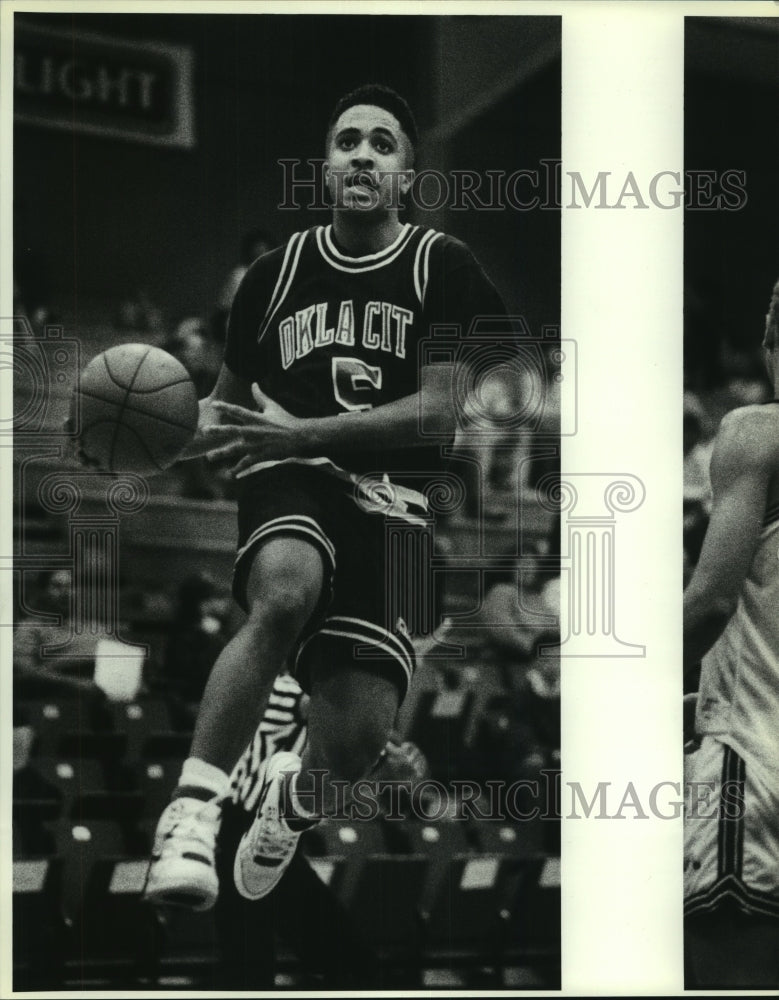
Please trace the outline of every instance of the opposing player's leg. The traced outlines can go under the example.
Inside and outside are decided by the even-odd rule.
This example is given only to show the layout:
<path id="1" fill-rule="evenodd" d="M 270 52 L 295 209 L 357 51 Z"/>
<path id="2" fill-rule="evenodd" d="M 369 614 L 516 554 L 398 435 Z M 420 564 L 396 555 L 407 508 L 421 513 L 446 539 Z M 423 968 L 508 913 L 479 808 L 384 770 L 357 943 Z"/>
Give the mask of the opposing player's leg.
<path id="1" fill-rule="evenodd" d="M 736 749 L 714 737 L 704 735 L 697 750 L 685 756 L 688 810 L 685 822 L 685 972 L 687 988 L 743 988 L 776 987 L 779 982 L 779 870 L 776 861 L 779 842 L 778 805 L 775 776 L 758 761 L 744 758 Z"/>
<path id="2" fill-rule="evenodd" d="M 726 905 L 711 913 L 688 918 L 685 924 L 685 941 L 686 989 L 716 988 L 721 989 L 775 989 L 779 984 L 779 919 L 767 916 L 749 915 Z"/>
<path id="3" fill-rule="evenodd" d="M 272 535 L 255 546 L 246 578 L 247 620 L 220 655 L 209 678 L 201 704 L 189 757 L 185 762 L 173 799 L 161 817 L 156 833 L 145 897 L 155 902 L 184 905 L 200 910 L 212 907 L 219 889 L 213 854 L 221 816 L 220 801 L 228 793 L 229 773 L 255 732 L 274 679 L 320 602 L 325 569 L 319 549 L 306 539 L 284 535 Z"/>

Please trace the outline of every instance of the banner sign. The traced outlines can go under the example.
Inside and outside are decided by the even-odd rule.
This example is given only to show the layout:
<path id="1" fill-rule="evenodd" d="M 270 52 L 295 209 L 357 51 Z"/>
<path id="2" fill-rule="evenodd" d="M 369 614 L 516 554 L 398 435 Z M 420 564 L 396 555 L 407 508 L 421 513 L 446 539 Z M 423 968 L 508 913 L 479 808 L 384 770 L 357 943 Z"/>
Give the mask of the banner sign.
<path id="1" fill-rule="evenodd" d="M 40 126 L 102 135 L 145 143 L 191 148 L 195 145 L 192 70 L 193 61 L 191 49 L 167 43 L 128 41 L 74 31 L 35 27 L 17 17 L 15 26 L 14 79 L 14 116 L 16 121 Z"/>

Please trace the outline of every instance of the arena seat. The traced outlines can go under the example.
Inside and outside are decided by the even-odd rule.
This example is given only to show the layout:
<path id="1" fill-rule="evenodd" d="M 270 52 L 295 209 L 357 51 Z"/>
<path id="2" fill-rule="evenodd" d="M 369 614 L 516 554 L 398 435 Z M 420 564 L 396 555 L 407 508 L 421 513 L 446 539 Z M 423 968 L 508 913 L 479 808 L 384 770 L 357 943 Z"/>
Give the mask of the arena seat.
<path id="1" fill-rule="evenodd" d="M 138 761 L 133 769 L 137 785 L 142 795 L 144 815 L 158 819 L 170 800 L 173 791 L 176 786 L 181 769 L 181 761 L 177 759 L 156 758 L 151 758 L 144 760 Z"/>
<path id="2" fill-rule="evenodd" d="M 125 736 L 124 759 L 127 763 L 135 762 L 140 757 L 145 742 L 152 733 L 173 731 L 167 705 L 163 698 L 154 697 L 134 700 L 124 703 L 115 703 L 109 706 L 109 711 L 113 730 Z"/>
<path id="3" fill-rule="evenodd" d="M 168 907 L 160 915 L 160 924 L 162 932 L 162 939 L 158 972 L 159 976 L 185 975 L 196 987 L 199 977 L 208 977 L 216 959 L 216 932 L 213 912 L 198 913 L 179 908 Z"/>
<path id="4" fill-rule="evenodd" d="M 183 762 L 188 755 L 192 740 L 192 732 L 181 732 L 168 729 L 168 730 L 150 732 L 143 741 L 141 749 L 141 760 L 174 759 Z"/>
<path id="5" fill-rule="evenodd" d="M 66 918 L 73 920 L 78 913 L 92 869 L 100 859 L 108 857 L 120 857 L 125 855 L 126 838 L 119 823 L 105 820 L 88 820 L 78 821 L 66 818 L 47 825 L 53 837 L 56 855 L 61 859 L 63 868 L 62 887 L 62 904 Z"/>
<path id="6" fill-rule="evenodd" d="M 95 860 L 85 880 L 81 904 L 73 918 L 73 932 L 67 959 L 67 976 L 69 980 L 108 978 L 115 989 L 124 983 L 130 987 L 141 975 L 150 975 L 155 972 L 163 946 L 163 932 L 157 912 L 141 898 L 148 868 L 146 859 L 129 859 L 122 856 L 103 856 Z"/>
<path id="7" fill-rule="evenodd" d="M 50 757 L 59 753 L 59 744 L 62 734 L 68 730 L 92 731 L 94 719 L 94 710 L 78 697 L 64 697 L 19 700 L 15 706 L 35 732 L 33 752 L 34 756 Z"/>
<path id="8" fill-rule="evenodd" d="M 470 962 L 478 954 L 482 964 L 494 964 L 499 960 L 503 936 L 503 927 L 510 913 L 505 903 L 510 896 L 509 876 L 511 860 L 494 855 L 456 855 L 448 860 L 444 877 L 440 881 L 430 906 L 423 911 L 425 953 L 437 964 L 449 962 L 453 964 Z"/>
<path id="9" fill-rule="evenodd" d="M 60 805 L 59 815 L 68 815 L 76 798 L 86 792 L 101 792 L 106 790 L 105 770 L 100 761 L 93 758 L 36 757 L 32 759 L 28 767 L 14 776 L 14 798 L 19 801 L 33 799 L 52 799 L 58 801 Z"/>
<path id="10" fill-rule="evenodd" d="M 420 895 L 419 904 L 422 909 L 429 910 L 442 882 L 446 876 L 451 858 L 456 855 L 465 855 L 471 853 L 473 849 L 466 834 L 466 822 L 444 820 L 434 821 L 408 820 L 398 825 L 398 833 L 405 843 L 407 849 L 411 854 L 426 857 L 429 861 Z"/>
<path id="11" fill-rule="evenodd" d="M 69 816 L 75 822 L 102 820 L 113 820 L 125 824 L 133 821 L 141 816 L 144 806 L 143 794 L 138 791 L 103 790 L 84 792 L 76 797 L 72 804 Z"/>
<path id="12" fill-rule="evenodd" d="M 305 853 L 310 856 L 342 856 L 346 858 L 361 857 L 371 853 L 385 853 L 387 849 L 386 835 L 383 824 L 378 820 L 370 821 L 328 820 L 307 832 L 304 844 Z"/>
<path id="13" fill-rule="evenodd" d="M 560 857 L 548 856 L 522 862 L 516 861 L 512 880 L 512 894 L 507 905 L 508 917 L 504 925 L 504 945 L 506 953 L 514 957 L 525 958 L 529 955 L 559 956 L 561 927 Z"/>
<path id="14" fill-rule="evenodd" d="M 447 781 L 459 775 L 470 711 L 475 699 L 474 691 L 459 686 L 436 691 L 424 691 L 420 696 L 410 728 L 409 737 L 423 752 L 429 763 L 432 776 L 437 779 Z"/>
<path id="15" fill-rule="evenodd" d="M 515 857 L 536 857 L 544 852 L 544 820 L 537 817 L 529 820 L 515 821 L 474 820 L 472 828 L 482 852 Z"/>
<path id="16" fill-rule="evenodd" d="M 40 857 L 32 859 L 14 859 L 12 873 L 12 896 L 14 990 L 43 990 L 60 985 L 67 930 L 60 904 L 62 868 L 61 858 Z"/>
<path id="17" fill-rule="evenodd" d="M 63 757 L 79 758 L 94 758 L 103 762 L 119 762 L 124 756 L 127 738 L 125 733 L 105 730 L 101 731 L 90 731 L 83 729 L 70 729 L 61 733 L 57 745 L 57 754 Z"/>
<path id="18" fill-rule="evenodd" d="M 370 854 L 362 860 L 349 896 L 348 905 L 354 917 L 365 930 L 368 940 L 382 956 L 401 956 L 419 962 L 421 918 L 419 905 L 429 861 L 424 855 Z"/>

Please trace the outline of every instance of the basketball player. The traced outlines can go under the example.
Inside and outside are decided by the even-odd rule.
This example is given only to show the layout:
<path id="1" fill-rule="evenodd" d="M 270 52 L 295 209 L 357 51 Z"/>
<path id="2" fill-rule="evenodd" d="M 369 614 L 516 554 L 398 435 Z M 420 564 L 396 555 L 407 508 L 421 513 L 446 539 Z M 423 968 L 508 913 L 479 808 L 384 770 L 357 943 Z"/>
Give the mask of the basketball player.
<path id="1" fill-rule="evenodd" d="M 716 438 L 711 463 L 713 507 L 700 558 L 684 597 L 684 640 L 686 667 L 703 656 L 696 720 L 701 747 L 687 758 L 690 802 L 685 827 L 685 902 L 688 987 L 753 988 L 779 986 L 779 281 L 773 291 L 763 346 L 775 398 L 771 403 L 743 407 L 725 415 Z"/>
<path id="2" fill-rule="evenodd" d="M 256 728 L 275 676 L 288 661 L 311 695 L 307 745 L 303 753 L 277 752 L 263 764 L 255 821 L 241 842 L 234 864 L 235 885 L 245 898 L 260 899 L 274 888 L 294 854 L 299 835 L 334 806 L 336 782 L 354 783 L 368 772 L 384 745 L 414 669 L 414 652 L 404 621 L 386 621 L 388 569 L 384 564 L 384 522 L 387 515 L 415 524 L 427 509 L 423 477 L 441 468 L 440 436 L 433 447 L 420 434 L 420 426 L 451 440 L 455 429 L 451 364 L 420 365 L 420 343 L 438 323 L 466 337 L 475 317 L 506 317 L 501 299 L 467 247 L 442 233 L 400 221 L 398 204 L 412 184 L 417 128 L 407 103 L 391 89 L 368 84 L 339 100 L 327 128 L 325 172 L 333 205 L 332 224 L 294 234 L 285 246 L 260 258 L 245 275 L 232 306 L 224 363 L 214 391 L 201 405 L 200 432 L 190 451 L 232 461 L 242 484 L 239 500 L 239 545 L 233 591 L 247 613 L 247 621 L 219 657 L 209 679 L 177 791 L 159 823 L 147 887 L 147 898 L 207 909 L 218 895 L 214 847 L 231 771 Z"/>

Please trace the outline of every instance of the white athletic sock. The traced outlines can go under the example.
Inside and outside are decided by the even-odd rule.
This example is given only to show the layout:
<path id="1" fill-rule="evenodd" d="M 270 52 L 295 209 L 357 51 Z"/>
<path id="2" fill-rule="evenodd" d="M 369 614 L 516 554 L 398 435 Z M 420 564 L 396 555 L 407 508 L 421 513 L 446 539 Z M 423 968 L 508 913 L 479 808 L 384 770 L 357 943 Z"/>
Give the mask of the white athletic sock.
<path id="1" fill-rule="evenodd" d="M 221 800 L 229 794 L 230 780 L 229 776 L 219 768 L 195 757 L 185 759 L 177 787 L 187 786 L 212 791 L 215 797 Z"/>

